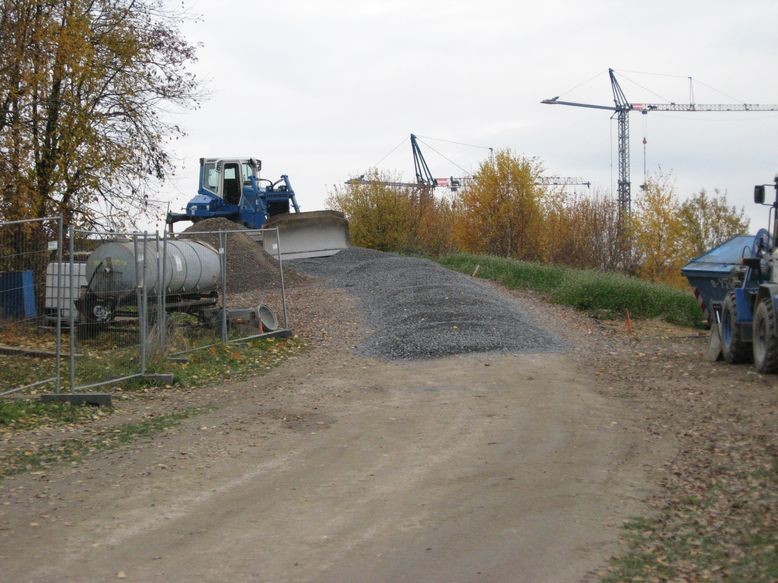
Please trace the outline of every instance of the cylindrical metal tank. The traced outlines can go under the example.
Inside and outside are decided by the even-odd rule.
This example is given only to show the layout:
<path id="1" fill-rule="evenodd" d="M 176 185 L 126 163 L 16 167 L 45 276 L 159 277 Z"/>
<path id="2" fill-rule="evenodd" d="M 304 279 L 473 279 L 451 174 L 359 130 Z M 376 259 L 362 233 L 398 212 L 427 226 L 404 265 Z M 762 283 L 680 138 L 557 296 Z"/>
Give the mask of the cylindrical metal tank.
<path id="1" fill-rule="evenodd" d="M 100 298 L 118 300 L 136 292 L 141 275 L 148 295 L 157 294 L 159 284 L 164 283 L 164 294 L 207 294 L 218 288 L 220 281 L 220 263 L 217 251 L 205 243 L 193 240 L 171 240 L 166 242 L 166 251 L 163 255 L 163 242 L 154 240 L 134 242 L 130 241 L 106 243 L 94 250 L 87 259 L 86 278 L 90 291 Z M 165 256 L 165 265 L 161 274 L 158 266 L 157 254 Z M 161 282 L 163 273 L 165 281 Z"/>

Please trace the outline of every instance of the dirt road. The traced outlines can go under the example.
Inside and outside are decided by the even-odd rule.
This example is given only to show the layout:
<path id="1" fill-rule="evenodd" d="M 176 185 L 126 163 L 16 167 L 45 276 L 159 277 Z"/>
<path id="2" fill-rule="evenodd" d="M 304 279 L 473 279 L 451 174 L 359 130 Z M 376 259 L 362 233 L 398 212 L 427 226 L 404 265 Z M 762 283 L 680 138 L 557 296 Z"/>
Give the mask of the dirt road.
<path id="1" fill-rule="evenodd" d="M 211 392 L 212 412 L 192 418 L 154 441 L 96 455 L 79 465 L 6 480 L 0 495 L 0 559 L 3 581 L 102 580 L 169 581 L 578 581 L 613 554 L 622 519 L 645 510 L 640 501 L 648 495 L 646 473 L 667 460 L 676 447 L 672 437 L 647 441 L 631 428 L 636 413 L 623 401 L 602 396 L 595 376 L 571 354 L 471 355 L 422 362 L 392 363 L 358 357 L 351 348 L 362 332 L 347 296 L 337 298 L 340 313 L 330 314 L 327 338 L 311 351 L 258 378 Z"/>

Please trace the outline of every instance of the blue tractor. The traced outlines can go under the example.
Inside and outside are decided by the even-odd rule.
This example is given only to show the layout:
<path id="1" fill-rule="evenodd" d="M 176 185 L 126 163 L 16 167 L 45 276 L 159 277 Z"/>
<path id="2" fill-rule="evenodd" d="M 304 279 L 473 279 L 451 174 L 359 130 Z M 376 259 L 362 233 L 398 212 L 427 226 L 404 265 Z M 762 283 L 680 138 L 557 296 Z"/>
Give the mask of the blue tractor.
<path id="1" fill-rule="evenodd" d="M 712 324 L 709 357 L 713 360 L 723 359 L 732 364 L 752 361 L 757 371 L 765 373 L 778 373 L 778 250 L 775 245 L 778 232 L 778 175 L 773 184 L 757 185 L 754 190 L 754 203 L 770 206 L 773 219 L 772 232 L 762 229 L 754 236 L 738 236 L 690 262 L 682 271 L 694 288 L 703 308 L 709 315 Z M 774 187 L 776 195 L 773 202 L 765 203 L 767 187 Z"/>
<path id="2" fill-rule="evenodd" d="M 343 214 L 335 211 L 318 211 L 302 213 L 287 175 L 283 175 L 276 181 L 260 178 L 261 161 L 251 158 L 246 159 L 230 158 L 200 158 L 199 185 L 197 195 L 188 202 L 184 213 L 168 212 L 166 221 L 172 233 L 173 224 L 180 221 L 196 222 L 207 219 L 222 217 L 248 229 L 266 229 L 273 226 L 273 230 L 263 233 L 263 244 L 268 252 L 274 256 L 279 250 L 283 259 L 329 256 L 348 246 L 348 223 Z"/>

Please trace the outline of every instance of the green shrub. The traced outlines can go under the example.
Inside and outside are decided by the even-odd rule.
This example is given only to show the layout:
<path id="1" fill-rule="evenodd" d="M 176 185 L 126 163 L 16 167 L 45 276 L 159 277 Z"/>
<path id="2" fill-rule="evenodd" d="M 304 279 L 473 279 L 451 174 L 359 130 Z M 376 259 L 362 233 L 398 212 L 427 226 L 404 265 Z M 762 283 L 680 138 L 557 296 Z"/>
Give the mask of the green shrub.
<path id="1" fill-rule="evenodd" d="M 472 274 L 478 266 L 477 276 L 497 282 L 511 289 L 529 289 L 547 294 L 552 302 L 568 305 L 580 310 L 606 317 L 623 317 L 628 309 L 634 318 L 653 318 L 660 317 L 669 322 L 682 325 L 695 326 L 701 322 L 701 313 L 693 295 L 665 285 L 651 283 L 619 274 L 544 265 L 489 256 L 465 255 L 455 255 L 439 258 L 441 264 L 457 271 Z"/>
<path id="2" fill-rule="evenodd" d="M 500 257 L 461 254 L 442 257 L 438 259 L 441 264 L 454 270 L 472 274 L 478 266 L 477 276 L 486 279 L 492 280 L 512 289 L 529 289 L 540 292 L 551 293 L 561 285 L 569 269 L 561 267 L 508 259 Z"/>

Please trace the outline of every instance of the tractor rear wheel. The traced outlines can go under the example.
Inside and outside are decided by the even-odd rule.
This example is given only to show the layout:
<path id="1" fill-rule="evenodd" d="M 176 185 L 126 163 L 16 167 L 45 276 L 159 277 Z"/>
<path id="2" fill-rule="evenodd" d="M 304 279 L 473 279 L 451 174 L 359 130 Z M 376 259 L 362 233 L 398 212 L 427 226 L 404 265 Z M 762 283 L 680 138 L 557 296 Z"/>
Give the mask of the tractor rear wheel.
<path id="1" fill-rule="evenodd" d="M 737 306 L 734 292 L 730 292 L 726 297 L 722 305 L 721 318 L 721 343 L 723 356 L 728 363 L 733 364 L 747 362 L 751 356 L 751 348 L 749 340 L 745 338 L 740 327 L 737 323 Z"/>
<path id="2" fill-rule="evenodd" d="M 776 336 L 776 317 L 772 297 L 767 297 L 759 301 L 754 315 L 753 326 L 753 355 L 755 368 L 762 373 L 772 373 L 778 371 L 778 336 Z"/>

